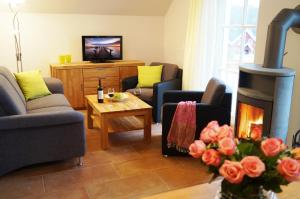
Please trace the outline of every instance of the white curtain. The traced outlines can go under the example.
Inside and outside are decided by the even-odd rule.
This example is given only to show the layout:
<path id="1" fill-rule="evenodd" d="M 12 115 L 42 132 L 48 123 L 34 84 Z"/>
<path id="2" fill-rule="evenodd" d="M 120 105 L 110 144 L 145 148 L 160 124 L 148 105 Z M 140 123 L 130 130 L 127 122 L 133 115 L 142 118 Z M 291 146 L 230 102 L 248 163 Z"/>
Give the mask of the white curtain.
<path id="1" fill-rule="evenodd" d="M 188 19 L 187 32 L 185 48 L 184 60 L 183 69 L 183 90 L 204 90 L 210 78 L 219 76 L 217 69 L 218 64 L 221 64 L 221 58 L 218 52 L 220 48 L 218 46 L 217 38 L 218 25 L 217 27 L 218 9 L 218 5 L 217 0 L 191 0 Z"/>

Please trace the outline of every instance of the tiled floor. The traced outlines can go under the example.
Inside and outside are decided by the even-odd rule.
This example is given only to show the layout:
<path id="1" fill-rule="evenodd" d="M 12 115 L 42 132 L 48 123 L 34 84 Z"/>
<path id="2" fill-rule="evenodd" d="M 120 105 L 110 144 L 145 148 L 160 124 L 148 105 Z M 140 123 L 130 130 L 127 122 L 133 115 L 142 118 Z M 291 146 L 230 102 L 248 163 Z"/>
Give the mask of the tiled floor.
<path id="1" fill-rule="evenodd" d="M 145 196 L 206 182 L 212 177 L 207 173 L 206 168 L 200 165 L 199 161 L 188 157 L 170 157 L 166 158 L 161 156 L 161 125 L 152 124 L 152 143 L 148 145 L 143 143 L 142 139 L 143 137 L 142 131 L 137 131 L 115 134 L 111 134 L 109 138 L 111 146 L 110 150 L 102 151 L 99 144 L 99 134 L 97 130 L 87 130 L 87 145 L 88 151 L 84 158 L 84 166 L 77 167 L 74 160 L 37 165 L 12 172 L 0 178 L 0 198 L 6 199 L 15 198 L 53 198 L 74 199 L 97 198 L 101 199 L 128 198 L 139 198 Z"/>

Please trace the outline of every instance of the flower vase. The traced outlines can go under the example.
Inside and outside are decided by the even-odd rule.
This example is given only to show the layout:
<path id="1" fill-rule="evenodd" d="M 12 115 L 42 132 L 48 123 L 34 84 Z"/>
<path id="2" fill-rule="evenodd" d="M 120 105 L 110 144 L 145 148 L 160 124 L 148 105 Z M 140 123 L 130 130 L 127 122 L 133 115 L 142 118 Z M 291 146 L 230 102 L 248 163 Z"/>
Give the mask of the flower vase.
<path id="1" fill-rule="evenodd" d="M 261 189 L 260 190 L 258 193 L 254 193 L 245 198 L 241 198 L 240 196 L 237 196 L 231 193 L 226 193 L 222 192 L 222 190 L 221 186 L 220 186 L 217 191 L 216 195 L 214 199 L 278 199 L 277 194 L 271 191 L 268 191 Z"/>

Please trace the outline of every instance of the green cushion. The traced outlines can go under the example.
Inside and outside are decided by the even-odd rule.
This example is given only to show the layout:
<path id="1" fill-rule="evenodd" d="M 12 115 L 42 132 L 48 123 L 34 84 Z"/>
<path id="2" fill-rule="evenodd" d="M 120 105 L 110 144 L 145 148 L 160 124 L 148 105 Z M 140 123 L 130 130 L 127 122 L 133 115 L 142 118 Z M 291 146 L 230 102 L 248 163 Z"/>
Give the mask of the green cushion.
<path id="1" fill-rule="evenodd" d="M 45 83 L 38 69 L 34 71 L 24 72 L 19 73 L 15 73 L 15 76 L 18 83 L 23 93 L 26 100 L 27 101 L 29 100 L 38 98 L 43 96 L 50 95 L 51 93 Z"/>
<path id="2" fill-rule="evenodd" d="M 161 65 L 157 66 L 138 66 L 138 83 L 137 87 L 153 87 L 153 83 L 154 84 L 161 81 L 161 77 L 162 71 L 163 66 Z"/>

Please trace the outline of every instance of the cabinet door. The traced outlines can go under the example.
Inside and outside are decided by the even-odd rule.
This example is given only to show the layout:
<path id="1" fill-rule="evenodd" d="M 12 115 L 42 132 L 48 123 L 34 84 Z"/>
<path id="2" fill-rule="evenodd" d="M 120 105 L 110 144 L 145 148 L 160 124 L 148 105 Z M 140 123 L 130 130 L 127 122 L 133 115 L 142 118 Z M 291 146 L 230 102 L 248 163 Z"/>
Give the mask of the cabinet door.
<path id="1" fill-rule="evenodd" d="M 64 89 L 64 93 L 73 108 L 81 108 L 85 107 L 85 104 L 83 92 L 83 82 L 82 69 L 58 69 L 60 70 L 56 70 L 56 78 L 60 79 L 62 81 Z"/>

